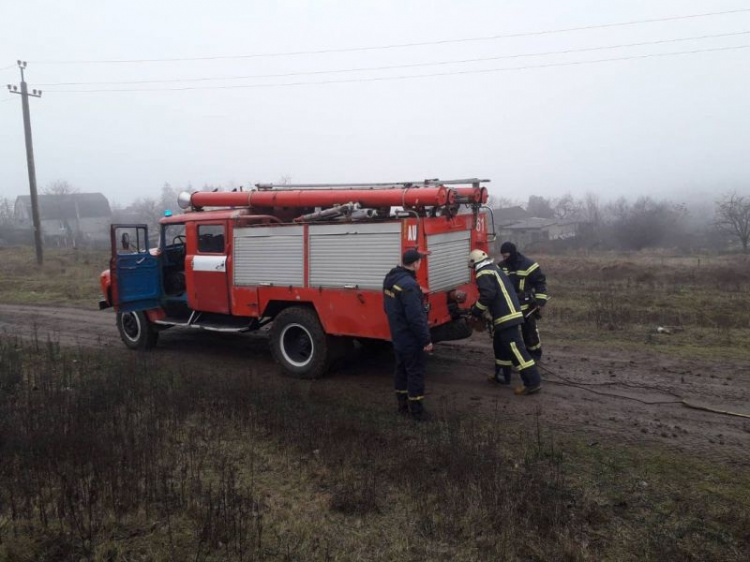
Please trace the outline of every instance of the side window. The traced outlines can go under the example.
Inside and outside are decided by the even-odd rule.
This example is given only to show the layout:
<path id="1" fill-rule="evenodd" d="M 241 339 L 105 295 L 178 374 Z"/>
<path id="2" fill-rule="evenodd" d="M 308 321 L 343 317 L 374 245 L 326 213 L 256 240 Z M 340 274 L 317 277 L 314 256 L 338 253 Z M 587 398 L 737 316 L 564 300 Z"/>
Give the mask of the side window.
<path id="1" fill-rule="evenodd" d="M 147 233 L 146 228 L 140 227 L 120 227 L 116 229 L 115 237 L 116 236 L 117 251 L 118 255 L 138 253 L 142 253 L 146 252 L 148 247 L 147 240 Z"/>
<path id="2" fill-rule="evenodd" d="M 198 225 L 198 253 L 224 253 L 225 247 L 224 225 Z"/>

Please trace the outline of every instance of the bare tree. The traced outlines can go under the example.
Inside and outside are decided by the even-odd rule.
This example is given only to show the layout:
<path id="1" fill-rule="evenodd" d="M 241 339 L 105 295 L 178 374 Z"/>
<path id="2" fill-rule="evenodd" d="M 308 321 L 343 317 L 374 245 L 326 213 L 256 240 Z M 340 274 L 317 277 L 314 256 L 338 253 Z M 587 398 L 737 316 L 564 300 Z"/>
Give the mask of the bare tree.
<path id="1" fill-rule="evenodd" d="M 43 194 L 48 195 L 67 196 L 72 194 L 79 193 L 79 189 L 73 186 L 68 182 L 64 180 L 56 180 L 56 181 L 49 183 L 42 191 Z"/>
<path id="2" fill-rule="evenodd" d="M 10 199 L 2 197 L 4 198 L 0 198 L 0 226 L 12 226 L 14 219 L 14 209 Z"/>
<path id="3" fill-rule="evenodd" d="M 179 192 L 184 191 L 177 187 L 172 187 L 169 183 L 165 183 L 162 187 L 159 202 L 161 212 L 169 210 L 174 214 L 181 214 L 182 211 L 177 203 Z"/>
<path id="4" fill-rule="evenodd" d="M 570 220 L 579 217 L 582 213 L 582 204 L 578 201 L 576 201 L 570 193 L 566 193 L 565 195 L 554 201 L 553 213 L 555 218 L 563 220 Z"/>
<path id="5" fill-rule="evenodd" d="M 720 231 L 739 241 L 742 246 L 744 252 L 748 252 L 748 247 L 750 243 L 750 199 L 739 195 L 735 192 L 730 192 L 715 202 L 715 227 Z"/>
<path id="6" fill-rule="evenodd" d="M 139 222 L 145 222 L 148 226 L 150 232 L 157 232 L 158 230 L 159 221 L 162 216 L 162 211 L 160 207 L 160 203 L 155 199 L 151 198 L 139 198 L 133 202 L 129 209 L 129 210 L 133 215 L 138 217 Z"/>
<path id="7" fill-rule="evenodd" d="M 634 250 L 657 246 L 669 240 L 670 234 L 681 228 L 685 217 L 685 210 L 684 206 L 666 201 L 656 201 L 648 197 L 641 197 L 631 205 L 623 197 L 608 206 L 608 210 L 612 217 L 610 228 L 615 239 L 622 248 Z"/>
<path id="8" fill-rule="evenodd" d="M 554 218 L 554 210 L 550 200 L 541 196 L 531 195 L 529 197 L 526 210 L 534 217 L 547 218 Z"/>
<path id="9" fill-rule="evenodd" d="M 603 219 L 602 211 L 599 196 L 590 192 L 585 195 L 582 205 L 584 219 L 591 224 L 594 229 L 598 228 L 602 225 Z"/>
<path id="10" fill-rule="evenodd" d="M 513 207 L 519 204 L 509 198 L 495 195 L 490 195 L 488 199 L 487 206 L 493 209 L 501 209 L 506 208 Z"/>

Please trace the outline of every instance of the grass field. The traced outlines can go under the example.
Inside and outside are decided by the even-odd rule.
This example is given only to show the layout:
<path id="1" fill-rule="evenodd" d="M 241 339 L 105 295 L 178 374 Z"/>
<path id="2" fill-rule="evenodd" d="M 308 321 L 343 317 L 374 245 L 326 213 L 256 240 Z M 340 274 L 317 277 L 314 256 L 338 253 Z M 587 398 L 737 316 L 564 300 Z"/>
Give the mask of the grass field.
<path id="1" fill-rule="evenodd" d="M 197 372 L 160 354 L 123 353 L 118 349 L 61 348 L 51 341 L 20 341 L 7 334 L 0 339 L 0 561 L 105 560 L 541 560 L 748 560 L 750 551 L 750 472 L 654 445 L 633 446 L 557 433 L 531 415 L 523 426 L 509 425 L 503 417 L 472 414 L 445 406 L 430 424 L 418 425 L 377 408 L 358 395 L 343 396 L 322 386 L 262 372 L 223 370 L 220 362 Z M 673 258 L 656 256 L 603 254 L 591 256 L 534 256 L 547 272 L 552 300 L 541 325 L 545 340 L 582 349 L 605 346 L 636 352 L 646 346 L 667 354 L 723 360 L 750 360 L 750 262 L 743 256 Z M 98 275 L 107 265 L 107 254 L 48 250 L 44 268 L 37 270 L 30 250 L 0 249 L 0 302 L 95 307 L 99 296 Z M 657 325 L 671 328 L 671 335 L 656 333 Z"/>
<path id="2" fill-rule="evenodd" d="M 314 383 L 267 377 L 257 373 L 191 370 L 151 355 L 61 349 L 51 342 L 22 343 L 6 338 L 0 342 L 0 560 L 702 560 L 745 560 L 750 552 L 750 473 L 733 472 L 717 464 L 672 456 L 654 449 L 597 445 L 555 435 L 533 421 L 525 429 L 452 411 L 441 411 L 431 424 L 419 425 L 359 402 L 356 396 L 344 401 L 317 391 Z"/>
<path id="3" fill-rule="evenodd" d="M 615 345 L 623 349 L 639 349 L 645 345 L 654 347 L 665 353 L 706 358 L 750 360 L 750 289 L 750 256 L 742 255 L 674 257 L 651 254 L 617 254 L 602 253 L 583 256 L 534 256 L 547 274 L 549 291 L 553 298 L 540 328 L 548 341 L 604 346 Z M 108 267 L 109 254 L 103 251 L 47 250 L 44 267 L 37 269 L 32 248 L 0 248 L 0 303 L 67 305 L 95 308 L 100 297 L 99 274 Z M 659 326 L 671 328 L 670 335 L 656 334 Z"/>
<path id="4" fill-rule="evenodd" d="M 637 254 L 625 255 L 597 254 L 589 256 L 537 256 L 548 276 L 549 291 L 553 298 L 543 328 L 550 341 L 606 346 L 636 350 L 648 346 L 665 353 L 687 357 L 750 360 L 750 301 L 750 256 L 739 255 L 676 257 Z M 671 334 L 657 334 L 657 327 L 666 327 Z"/>
<path id="5" fill-rule="evenodd" d="M 91 308 L 96 306 L 100 297 L 99 276 L 103 270 L 108 268 L 109 253 L 102 251 L 63 249 L 46 249 L 44 256 L 44 263 L 41 268 L 36 265 L 34 249 L 29 247 L 0 248 L 0 302 L 16 304 L 41 304 L 81 306 Z"/>

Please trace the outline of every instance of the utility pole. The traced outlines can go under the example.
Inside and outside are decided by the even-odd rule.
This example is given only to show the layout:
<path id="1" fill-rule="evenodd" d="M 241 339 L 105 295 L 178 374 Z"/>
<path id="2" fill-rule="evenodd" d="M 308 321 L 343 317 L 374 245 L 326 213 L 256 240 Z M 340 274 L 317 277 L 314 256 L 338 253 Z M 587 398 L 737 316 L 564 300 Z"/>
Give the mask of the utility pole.
<path id="1" fill-rule="evenodd" d="M 29 102 L 28 97 L 41 97 L 43 91 L 34 89 L 30 93 L 25 81 L 24 70 L 27 65 L 26 61 L 17 60 L 21 75 L 20 92 L 17 86 L 8 84 L 8 88 L 11 93 L 20 94 L 22 98 L 23 117 L 29 181 L 36 254 L 36 260 L 38 265 L 42 265 L 43 261 L 43 257 L 42 234 L 37 189 L 30 117 Z"/>

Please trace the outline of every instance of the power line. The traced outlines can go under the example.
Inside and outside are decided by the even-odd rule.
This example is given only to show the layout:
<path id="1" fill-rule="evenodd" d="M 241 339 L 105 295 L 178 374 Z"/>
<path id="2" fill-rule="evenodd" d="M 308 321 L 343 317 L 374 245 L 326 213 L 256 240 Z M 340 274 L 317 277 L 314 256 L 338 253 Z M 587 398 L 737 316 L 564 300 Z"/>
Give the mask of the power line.
<path id="1" fill-rule="evenodd" d="M 360 67 L 356 68 L 255 75 L 166 79 L 117 81 L 105 81 L 40 83 L 39 86 L 46 86 L 113 85 L 167 83 L 179 83 L 232 80 L 278 78 L 327 74 L 334 74 L 371 71 L 389 70 L 472 63 L 509 59 L 569 54 L 643 46 L 739 36 L 750 34 L 750 30 L 741 32 L 707 35 L 696 36 L 623 44 L 584 48 L 562 50 L 467 59 L 395 65 Z"/>
<path id="2" fill-rule="evenodd" d="M 372 51 L 459 43 L 489 41 L 503 39 L 566 33 L 580 31 L 602 29 L 663 22 L 745 13 L 750 12 L 750 8 L 743 8 L 734 10 L 636 20 L 593 25 L 514 33 L 499 34 L 487 36 L 438 40 L 434 41 L 403 43 L 375 46 L 354 47 L 282 52 L 215 56 L 138 59 L 80 60 L 53 60 L 31 61 L 37 64 L 123 64 L 206 61 L 238 59 L 328 54 L 337 53 Z"/>
<path id="3" fill-rule="evenodd" d="M 506 71 L 515 71 L 584 65 L 643 59 L 728 51 L 745 49 L 750 48 L 750 44 L 737 46 L 664 53 L 659 53 L 602 59 L 512 67 L 505 67 L 489 69 L 456 71 L 415 75 L 406 75 L 386 77 L 356 78 L 352 79 L 317 81 L 306 81 L 272 84 L 229 85 L 223 86 L 193 86 L 174 88 L 148 88 L 114 89 L 62 90 L 48 90 L 55 93 L 87 93 L 175 91 L 236 89 L 259 88 L 334 84 L 416 79 L 460 75 L 483 74 Z"/>

